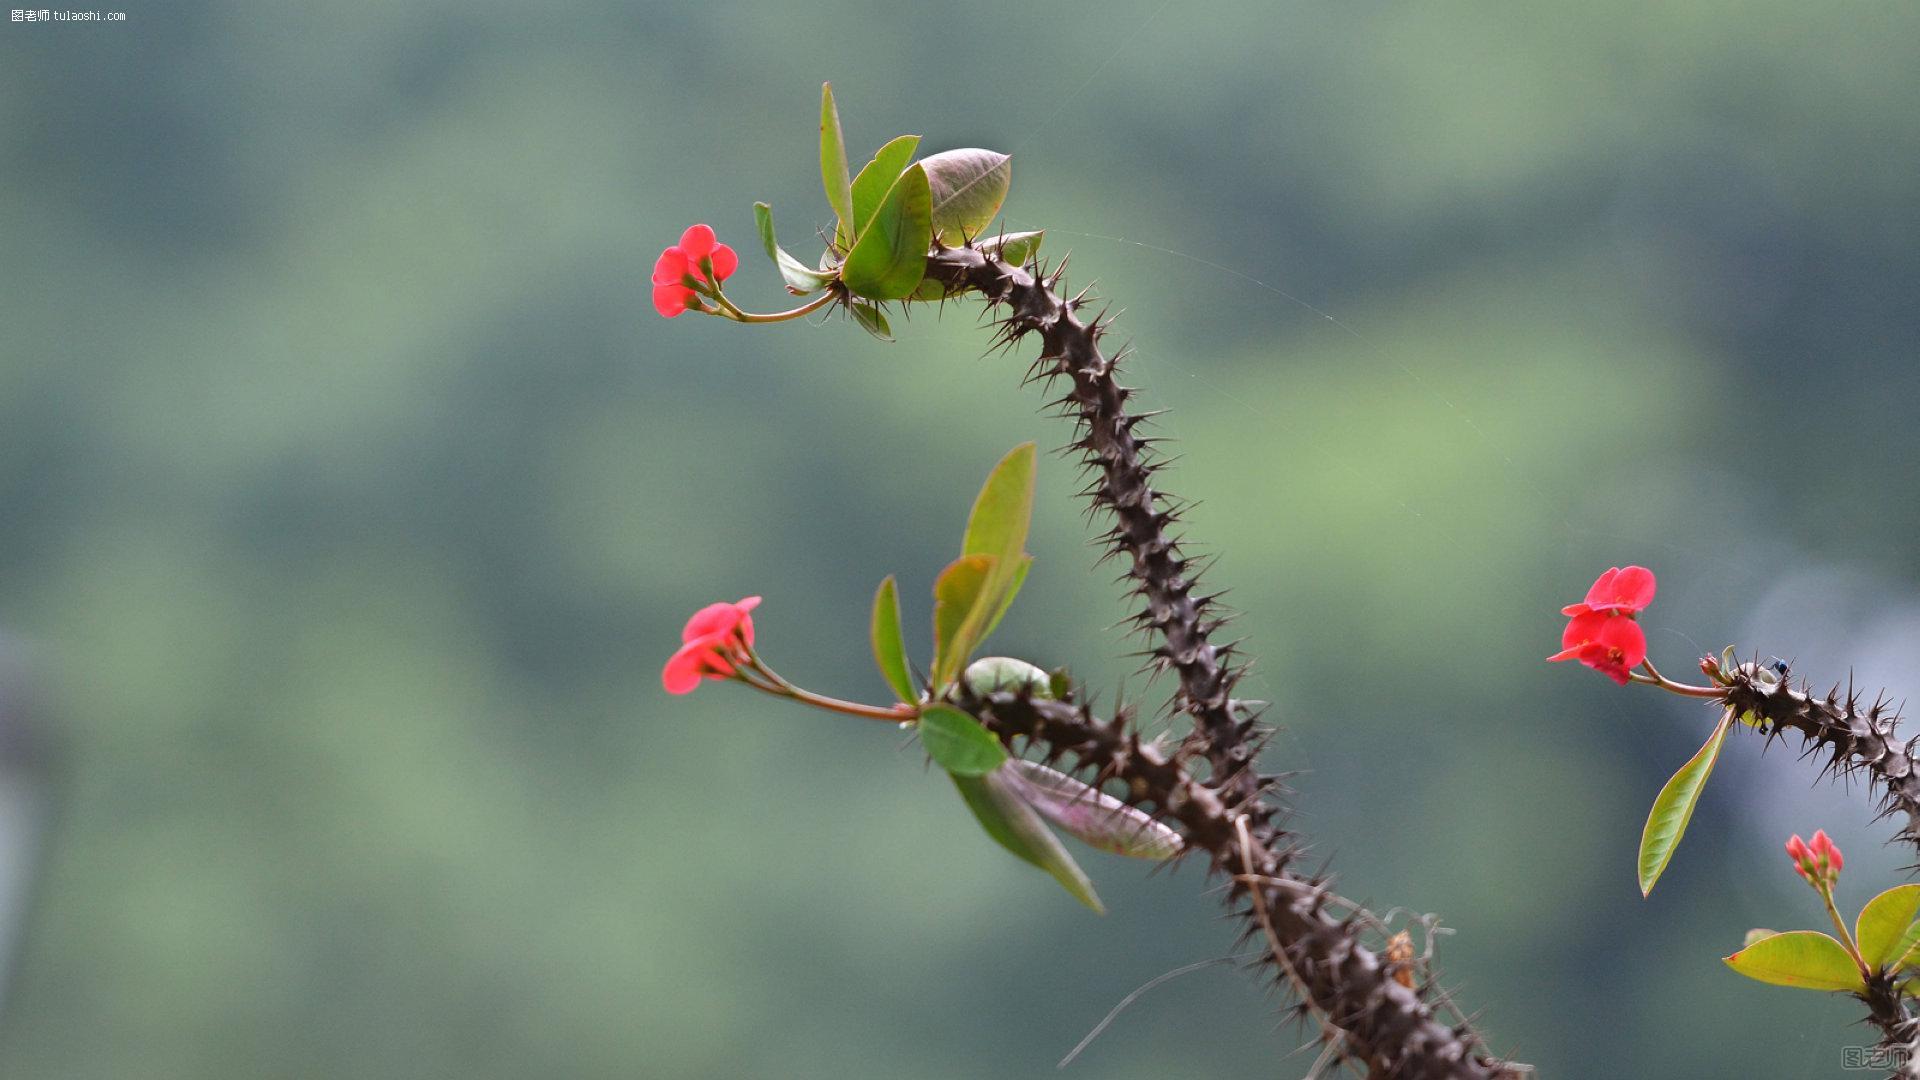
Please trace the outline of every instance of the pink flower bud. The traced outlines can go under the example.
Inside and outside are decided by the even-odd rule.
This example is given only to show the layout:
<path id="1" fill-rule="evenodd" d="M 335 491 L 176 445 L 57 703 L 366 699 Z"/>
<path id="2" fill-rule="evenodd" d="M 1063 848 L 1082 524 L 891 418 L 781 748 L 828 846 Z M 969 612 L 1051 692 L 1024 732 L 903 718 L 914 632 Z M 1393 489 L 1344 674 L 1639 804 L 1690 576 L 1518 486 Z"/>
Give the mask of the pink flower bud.
<path id="1" fill-rule="evenodd" d="M 1829 873 L 1830 877 L 1837 878 L 1845 862 L 1840 851 L 1823 830 L 1817 830 L 1809 846 L 1811 852 L 1818 864 Z"/>

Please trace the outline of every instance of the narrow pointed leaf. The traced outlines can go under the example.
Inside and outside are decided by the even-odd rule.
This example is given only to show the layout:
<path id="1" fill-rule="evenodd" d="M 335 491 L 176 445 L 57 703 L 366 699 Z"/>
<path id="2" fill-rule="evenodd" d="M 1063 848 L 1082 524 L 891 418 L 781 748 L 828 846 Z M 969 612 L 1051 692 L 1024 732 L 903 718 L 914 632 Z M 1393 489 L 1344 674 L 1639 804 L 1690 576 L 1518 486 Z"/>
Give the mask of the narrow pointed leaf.
<path id="1" fill-rule="evenodd" d="M 870 162 L 862 168 L 851 184 L 851 201 L 856 239 L 863 232 L 887 192 L 909 165 L 920 141 L 920 135 L 904 135 L 895 138 L 880 148 Z"/>
<path id="2" fill-rule="evenodd" d="M 1169 859 L 1182 849 L 1181 835 L 1144 813 L 1072 777 L 1033 762 L 1013 758 L 1008 764 L 1014 770 L 1015 790 L 1047 820 L 1062 831 L 1100 850 L 1131 857 L 1159 860 Z"/>
<path id="3" fill-rule="evenodd" d="M 995 560 L 986 555 L 970 555 L 956 560 L 944 569 L 935 582 L 934 631 L 935 653 L 930 683 L 936 691 L 946 686 L 964 665 L 975 643 L 961 637 L 967 618 L 978 602 Z"/>
<path id="4" fill-rule="evenodd" d="M 874 598 L 870 624 L 870 636 L 874 655 L 881 674 L 901 702 L 912 703 L 917 700 L 905 652 L 899 612 L 895 578 L 889 574 L 880 584 Z"/>
<path id="5" fill-rule="evenodd" d="M 994 468 L 973 505 L 963 543 L 963 552 L 968 556 L 986 555 L 994 560 L 980 588 L 977 602 L 955 636 L 970 650 L 979 646 L 1004 615 L 1024 579 L 1031 560 L 1023 551 L 1030 525 L 1036 471 L 1034 443 L 1028 442 L 1015 447 Z"/>
<path id="6" fill-rule="evenodd" d="M 1866 987 L 1861 972 L 1840 942 L 1823 933 L 1802 930 L 1783 933 L 1760 939 L 1723 960 L 1735 971 L 1750 978 L 1770 984 L 1827 991 L 1861 991 Z"/>
<path id="7" fill-rule="evenodd" d="M 977 148 L 949 150 L 927 157 L 920 164 L 925 170 L 932 190 L 934 230 L 941 242 L 950 246 L 957 246 L 981 236 L 1000 209 L 1010 187 L 1011 160 L 1008 155 Z"/>
<path id="8" fill-rule="evenodd" d="M 755 202 L 754 207 L 756 223 L 763 247 L 778 269 L 789 292 L 795 295 L 805 295 L 823 287 L 835 279 L 835 274 L 811 269 L 778 246 L 770 206 L 763 202 Z"/>
<path id="9" fill-rule="evenodd" d="M 869 334 L 882 341 L 891 342 L 895 340 L 891 333 L 889 321 L 877 305 L 858 301 L 852 301 L 847 305 L 856 323 Z"/>
<path id="10" fill-rule="evenodd" d="M 1010 758 L 1000 741 L 971 716 L 948 706 L 932 706 L 921 712 L 919 730 L 923 745 L 934 762 L 948 772 L 957 776 L 981 776 L 996 769 Z"/>
<path id="11" fill-rule="evenodd" d="M 842 130 L 830 83 L 823 83 L 820 128 L 820 156 L 822 176 L 826 197 L 838 220 L 837 234 L 841 247 L 851 243 L 852 220 L 851 186 Z"/>
<path id="12" fill-rule="evenodd" d="M 972 777 L 952 775 L 951 779 L 983 828 L 993 839 L 1018 857 L 1048 872 L 1074 897 L 1097 913 L 1105 913 L 1091 882 L 1034 809 L 1013 792 L 1008 781 L 1011 771 L 1005 766 L 983 776 Z"/>
<path id="13" fill-rule="evenodd" d="M 1856 921 L 1855 938 L 1863 960 L 1874 969 L 1890 968 L 1907 956 L 1920 941 L 1920 925 L 1915 922 L 1920 913 L 1920 884 L 1906 884 L 1889 889 L 1872 898 L 1863 908 Z"/>
<path id="14" fill-rule="evenodd" d="M 963 555 L 982 554 L 1000 557 L 1017 554 L 1024 548 L 1032 511 L 1036 470 L 1036 446 L 1032 441 L 1016 446 L 996 464 L 978 494 L 970 512 L 963 542 Z"/>
<path id="15" fill-rule="evenodd" d="M 930 191 L 925 173 L 917 164 L 902 173 L 888 190 L 858 239 L 854 242 L 841 269 L 841 280 L 853 294 L 875 300 L 904 299 L 914 294 L 921 284 L 932 236 Z"/>
<path id="16" fill-rule="evenodd" d="M 1008 657 L 985 657 L 968 664 L 962 677 L 967 686 L 976 693 L 985 694 L 1006 690 L 1024 689 L 1034 697 L 1049 698 L 1053 696 L 1048 675 L 1044 670 L 1026 661 Z"/>
<path id="17" fill-rule="evenodd" d="M 1654 802 L 1643 830 L 1638 857 L 1639 884 L 1644 897 L 1650 892 L 1668 864 L 1687 827 L 1703 786 L 1713 770 L 1731 723 L 1731 714 L 1722 717 L 1700 750 L 1664 786 Z"/>

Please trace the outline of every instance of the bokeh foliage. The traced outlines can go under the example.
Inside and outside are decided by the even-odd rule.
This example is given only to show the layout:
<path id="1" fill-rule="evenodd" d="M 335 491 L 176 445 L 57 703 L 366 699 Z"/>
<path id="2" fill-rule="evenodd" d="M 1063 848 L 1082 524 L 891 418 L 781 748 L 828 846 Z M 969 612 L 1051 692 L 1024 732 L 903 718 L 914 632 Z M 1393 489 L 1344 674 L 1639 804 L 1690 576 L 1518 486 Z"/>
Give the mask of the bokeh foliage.
<path id="1" fill-rule="evenodd" d="M 1920 12 L 1895 6 L 1163 4 L 526 5 L 426 2 L 404 5 L 148 4 L 120 25 L 0 27 L 0 621 L 34 643 L 47 709 L 71 750 L 72 785 L 0 1030 L 0 1073 L 33 1077 L 1038 1076 L 1136 984 L 1228 946 L 1196 878 L 1088 855 L 1112 914 L 1098 920 L 979 835 L 941 777 L 895 737 L 715 688 L 669 702 L 656 675 L 688 611 L 761 592 L 760 645 L 781 671 L 821 688 L 886 701 L 864 640 L 874 581 L 929 582 L 947 558 L 978 476 L 1010 444 L 1065 439 L 963 309 L 895 324 L 891 347 L 843 325 L 759 329 L 653 316 L 644 296 L 651 257 L 694 219 L 751 252 L 753 200 L 778 207 L 788 246 L 828 221 L 813 160 L 818 84 L 832 78 L 857 152 L 899 131 L 1013 152 L 1020 179 L 1006 211 L 1127 309 L 1138 373 L 1188 455 L 1176 481 L 1262 660 L 1252 681 L 1287 728 L 1270 760 L 1303 770 L 1300 820 L 1362 898 L 1448 914 L 1446 965 L 1496 1037 L 1554 1077 L 1837 1074 L 1851 1009 L 1742 981 L 1717 959 L 1804 899 L 1775 850 L 1785 833 L 1823 825 L 1848 844 L 1853 907 L 1878 889 L 1863 807 L 1735 734 L 1674 870 L 1644 903 L 1631 872 L 1641 814 L 1712 718 L 1545 663 L 1565 604 L 1604 566 L 1637 560 L 1662 574 L 1648 632 L 1668 669 L 1732 641 L 1909 696 L 1920 686 L 1915 427 L 1920 261 Z M 1157 989 L 1075 1066 L 1102 1078 L 1270 1072 L 1293 1041 L 1244 982 L 1216 968 Z M 1066 464 L 1043 458 L 1030 580 L 994 647 L 1119 686 L 1116 596 L 1083 547 Z M 733 283 L 778 303 L 774 272 L 753 259 Z"/>

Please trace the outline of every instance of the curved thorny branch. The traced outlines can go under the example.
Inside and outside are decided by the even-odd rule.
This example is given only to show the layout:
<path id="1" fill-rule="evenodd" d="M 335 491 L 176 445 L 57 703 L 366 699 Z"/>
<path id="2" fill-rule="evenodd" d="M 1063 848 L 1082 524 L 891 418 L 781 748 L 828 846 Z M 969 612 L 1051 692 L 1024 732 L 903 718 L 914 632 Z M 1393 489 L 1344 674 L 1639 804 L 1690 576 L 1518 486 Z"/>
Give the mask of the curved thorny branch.
<path id="1" fill-rule="evenodd" d="M 1722 670 L 1724 704 L 1738 716 L 1749 717 L 1769 742 L 1791 732 L 1800 735 L 1806 756 L 1823 759 L 1823 770 L 1836 776 L 1864 778 L 1883 818 L 1902 818 L 1897 839 L 1920 850 L 1920 774 L 1915 755 L 1920 737 L 1902 740 L 1896 734 L 1900 711 L 1881 695 L 1866 704 L 1850 685 L 1844 693 L 1838 685 L 1820 695 L 1803 679 L 1797 689 L 1786 672 L 1750 662 Z M 1920 1080 L 1920 1024 L 1894 978 L 1871 979 L 1863 997 L 1869 1008 L 1869 1021 L 1882 1032 L 1882 1046 L 1903 1052 L 1893 1080 Z"/>
<path id="2" fill-rule="evenodd" d="M 1375 919 L 1363 912 L 1334 910 L 1328 879 L 1291 870 L 1301 842 L 1281 825 L 1276 776 L 1263 776 L 1250 765 L 1271 731 L 1259 721 L 1257 705 L 1232 696 L 1243 670 L 1229 645 L 1211 640 L 1227 614 L 1196 586 L 1197 569 L 1171 530 L 1179 509 L 1152 485 L 1157 466 L 1149 441 L 1135 430 L 1147 415 L 1128 411 L 1131 390 L 1116 379 L 1121 352 L 1108 356 L 1100 347 L 1108 322 L 1080 316 L 1086 293 L 1068 299 L 1057 291 L 1061 275 L 1030 272 L 974 247 L 938 248 L 928 258 L 926 275 L 953 293 L 976 289 L 1000 315 L 1001 339 L 1007 345 L 1036 334 L 1043 349 L 1030 377 L 1067 387 L 1057 405 L 1078 422 L 1075 443 L 1091 476 L 1086 495 L 1114 521 L 1105 539 L 1113 556 L 1124 559 L 1141 607 L 1134 621 L 1156 639 L 1147 666 L 1178 677 L 1172 706 L 1193 719 L 1194 729 L 1167 754 L 1142 743 L 1124 711 L 1100 721 L 1085 707 L 1005 692 L 981 697 L 963 689 L 960 704 L 1004 739 L 1025 738 L 1046 759 L 1124 786 L 1124 800 L 1182 825 L 1190 849 L 1207 851 L 1212 870 L 1229 878 L 1228 907 L 1248 922 L 1248 935 L 1271 936 L 1268 960 L 1299 999 L 1299 1009 L 1322 1023 L 1322 1036 L 1374 1076 L 1426 1080 L 1512 1077 L 1526 1070 L 1493 1057 L 1468 1021 L 1442 1022 L 1447 995 L 1430 982 L 1403 985 L 1394 966 L 1365 936 Z M 1187 765 L 1204 760 L 1205 778 L 1194 777 Z"/>

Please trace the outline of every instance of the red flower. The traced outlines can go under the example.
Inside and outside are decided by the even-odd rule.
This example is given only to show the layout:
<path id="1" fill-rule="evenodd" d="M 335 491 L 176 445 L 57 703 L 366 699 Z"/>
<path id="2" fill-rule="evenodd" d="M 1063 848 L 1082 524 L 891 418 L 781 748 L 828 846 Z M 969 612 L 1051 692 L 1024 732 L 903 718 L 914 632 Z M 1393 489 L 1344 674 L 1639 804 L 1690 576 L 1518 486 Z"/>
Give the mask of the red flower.
<path id="1" fill-rule="evenodd" d="M 663 672 L 663 685 L 670 694 L 685 694 L 694 690 L 702 678 L 724 679 L 733 676 L 736 661 L 751 650 L 754 634 L 750 611 L 760 603 L 762 597 L 752 596 L 733 603 L 716 603 L 702 609 L 689 619 L 682 632 L 683 644 L 666 663 Z"/>
<path id="2" fill-rule="evenodd" d="M 1604 612 L 1583 612 L 1572 619 L 1563 633 L 1562 651 L 1549 657 L 1549 661 L 1575 660 L 1606 675 L 1621 685 L 1628 683 L 1630 670 L 1646 659 L 1647 647 L 1644 632 L 1631 617 L 1622 617 Z"/>
<path id="3" fill-rule="evenodd" d="M 709 283 L 707 268 L 711 268 L 713 285 L 731 276 L 737 268 L 737 255 L 728 245 L 717 243 L 714 231 L 706 224 L 694 224 L 684 232 L 678 244 L 664 249 L 652 271 L 653 301 L 657 311 L 665 317 L 674 317 L 692 306 L 698 310 L 693 283 Z"/>
<path id="4" fill-rule="evenodd" d="M 1629 566 L 1624 568 L 1615 567 L 1602 574 L 1591 587 L 1584 601 L 1562 609 L 1563 614 L 1573 616 L 1593 611 L 1612 612 L 1631 615 L 1647 608 L 1655 597 L 1656 579 L 1651 570 L 1638 566 Z"/>
<path id="5" fill-rule="evenodd" d="M 1793 862 L 1797 873 L 1815 887 L 1830 886 L 1835 882 L 1844 864 L 1841 852 L 1823 830 L 1817 830 L 1811 842 L 1803 841 L 1796 833 L 1786 844 L 1786 850 Z"/>
<path id="6" fill-rule="evenodd" d="M 1596 579 L 1583 602 L 1563 607 L 1562 613 L 1571 617 L 1562 637 L 1562 650 L 1549 657 L 1549 661 L 1577 660 L 1623 685 L 1629 682 L 1630 670 L 1646 660 L 1647 644 L 1644 632 L 1637 624 L 1636 615 L 1653 601 L 1656 585 L 1654 574 L 1643 566 L 1613 567 Z"/>

